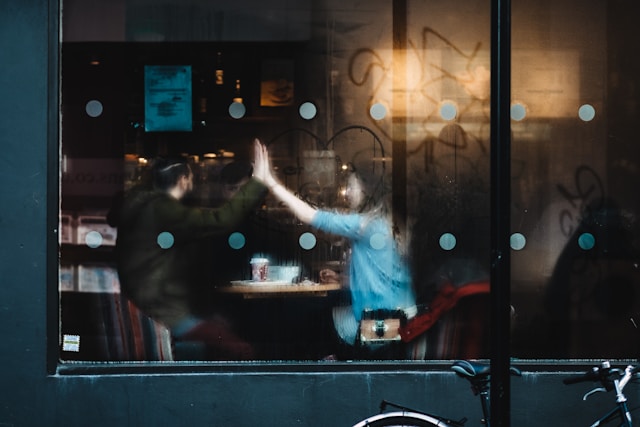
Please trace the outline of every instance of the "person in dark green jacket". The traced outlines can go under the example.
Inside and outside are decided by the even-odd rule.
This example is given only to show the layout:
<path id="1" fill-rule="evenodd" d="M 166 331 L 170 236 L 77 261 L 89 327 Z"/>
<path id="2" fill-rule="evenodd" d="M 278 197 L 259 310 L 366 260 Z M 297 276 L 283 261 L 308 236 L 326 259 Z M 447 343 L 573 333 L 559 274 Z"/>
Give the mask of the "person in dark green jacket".
<path id="1" fill-rule="evenodd" d="M 197 263 L 198 243 L 201 239 L 226 233 L 257 207 L 266 194 L 266 188 L 262 181 L 265 175 L 264 167 L 268 163 L 260 142 L 255 140 L 255 164 L 253 176 L 227 203 L 217 209 L 208 209 L 185 206 L 181 201 L 193 188 L 193 174 L 186 161 L 157 159 L 152 166 L 152 188 L 133 189 L 124 195 L 119 207 L 113 210 L 109 217 L 118 230 L 116 249 L 121 292 L 148 316 L 168 327 L 175 341 L 194 341 L 203 343 L 206 349 L 206 358 L 212 360 L 245 360 L 254 358 L 253 348 L 236 333 L 229 320 L 219 313 L 202 319 L 193 311 L 196 286 L 203 269 L 211 267 Z"/>

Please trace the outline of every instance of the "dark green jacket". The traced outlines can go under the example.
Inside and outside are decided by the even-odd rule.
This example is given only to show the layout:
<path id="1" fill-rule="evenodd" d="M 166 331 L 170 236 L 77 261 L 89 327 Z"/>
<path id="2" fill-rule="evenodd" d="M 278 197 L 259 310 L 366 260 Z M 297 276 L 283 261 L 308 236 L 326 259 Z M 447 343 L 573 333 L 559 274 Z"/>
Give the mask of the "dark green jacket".
<path id="1" fill-rule="evenodd" d="M 216 209 L 189 208 L 163 191 L 135 190 L 125 195 L 120 206 L 109 215 L 118 231 L 116 248 L 121 291 L 149 316 L 171 328 L 188 316 L 192 315 L 193 291 L 204 270 L 212 265 L 200 265 L 197 254 L 199 240 L 227 232 L 254 210 L 266 192 L 266 188 L 253 178 L 226 204 Z"/>

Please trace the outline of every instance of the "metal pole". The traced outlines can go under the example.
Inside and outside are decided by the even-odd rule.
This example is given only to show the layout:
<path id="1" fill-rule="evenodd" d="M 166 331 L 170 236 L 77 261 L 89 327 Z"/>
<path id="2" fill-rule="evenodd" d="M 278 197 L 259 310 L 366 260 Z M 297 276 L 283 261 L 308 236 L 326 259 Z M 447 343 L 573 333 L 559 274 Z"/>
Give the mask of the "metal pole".
<path id="1" fill-rule="evenodd" d="M 394 112 L 392 122 L 392 168 L 393 172 L 392 191 L 392 200 L 394 224 L 403 235 L 406 231 L 407 205 L 407 189 L 406 165 L 407 147 L 406 140 L 407 104 L 406 81 L 407 21 L 407 0 L 393 0 L 392 4 L 393 54 L 393 108 Z"/>
<path id="2" fill-rule="evenodd" d="M 493 427 L 510 426 L 510 249 L 509 243 L 510 229 L 511 168 L 510 142 L 510 118 L 511 66 L 510 21 L 511 15 L 510 0 L 492 0 L 491 5 L 491 165 L 491 347 L 491 423 Z"/>

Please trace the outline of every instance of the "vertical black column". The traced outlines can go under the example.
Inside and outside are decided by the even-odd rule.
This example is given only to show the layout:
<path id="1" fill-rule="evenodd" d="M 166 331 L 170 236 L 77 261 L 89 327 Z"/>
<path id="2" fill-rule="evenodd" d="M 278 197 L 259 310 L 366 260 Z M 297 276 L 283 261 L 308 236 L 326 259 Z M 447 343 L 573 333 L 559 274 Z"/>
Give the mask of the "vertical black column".
<path id="1" fill-rule="evenodd" d="M 47 285 L 46 302 L 46 326 L 48 343 L 46 348 L 47 360 L 47 374 L 55 374 L 59 358 L 59 346 L 51 343 L 58 343 L 60 319 L 59 309 L 60 305 L 58 286 L 59 277 L 58 272 L 59 234 L 59 181 L 60 177 L 59 166 L 59 124 L 60 118 L 59 99 L 60 77 L 59 73 L 60 43 L 59 39 L 60 31 L 61 0 L 47 0 L 39 3 L 46 4 L 48 8 L 47 48 L 47 97 L 46 160 L 47 175 L 46 186 L 47 201 L 46 208 L 46 281 Z"/>
<path id="2" fill-rule="evenodd" d="M 491 5 L 491 164 L 491 340 L 492 347 L 491 362 L 492 381 L 491 386 L 491 427 L 510 426 L 510 377 L 509 373 L 510 357 L 510 207 L 511 190 L 510 185 L 511 174 L 510 161 L 510 99 L 511 85 L 510 0 L 492 0 Z"/>
<path id="3" fill-rule="evenodd" d="M 407 158 L 406 137 L 407 105 L 406 80 L 407 24 L 407 0 L 393 0 L 392 6 L 393 55 L 393 75 L 392 148 L 392 171 L 393 175 L 392 190 L 392 196 L 393 216 L 395 224 L 403 234 L 406 230 L 407 202 L 407 184 L 406 169 Z"/>

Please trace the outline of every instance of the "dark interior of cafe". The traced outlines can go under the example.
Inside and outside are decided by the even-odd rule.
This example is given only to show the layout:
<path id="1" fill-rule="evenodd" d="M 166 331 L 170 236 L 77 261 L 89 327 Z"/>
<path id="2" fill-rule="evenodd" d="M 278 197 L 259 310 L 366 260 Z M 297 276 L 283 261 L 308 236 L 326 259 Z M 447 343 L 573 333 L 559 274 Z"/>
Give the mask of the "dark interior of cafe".
<path id="1" fill-rule="evenodd" d="M 150 161 L 159 156 L 184 156 L 194 168 L 195 190 L 185 203 L 202 207 L 220 206 L 220 172 L 229 162 L 251 162 L 253 138 L 259 138 L 268 146 L 278 178 L 300 198 L 320 208 L 340 209 L 344 166 L 371 170 L 393 202 L 394 218 L 411 232 L 408 242 L 418 303 L 428 306 L 444 281 L 462 283 L 488 280 L 490 178 L 488 120 L 488 31 L 479 22 L 463 31 L 425 25 L 411 19 L 404 23 L 414 58 L 393 57 L 390 40 L 368 41 L 373 29 L 362 22 L 379 10 L 372 6 L 364 14 L 342 14 L 329 29 L 325 24 L 330 8 L 300 6 L 280 27 L 268 27 L 255 15 L 248 21 L 257 25 L 241 37 L 215 14 L 204 18 L 209 26 L 174 26 L 171 14 L 194 17 L 204 5 L 154 8 L 155 20 L 145 21 L 142 3 L 128 5 L 123 42 L 93 36 L 85 41 L 75 14 L 81 8 L 70 1 L 66 36 L 61 49 L 62 176 L 61 222 L 69 225 L 69 239 L 61 244 L 62 334 L 74 335 L 86 327 L 83 353 L 63 352 L 63 359 L 98 360 L 138 357 L 116 349 L 110 336 L 126 319 L 160 335 L 164 332 L 142 315 L 125 313 L 110 300 L 118 286 L 113 253 L 116 232 L 104 221 L 116 194 L 144 180 Z M 564 38 L 528 37 L 540 26 L 522 9 L 513 16 L 523 30 L 514 32 L 513 110 L 526 112 L 526 119 L 512 115 L 512 223 L 526 249 L 513 252 L 512 266 L 513 351 L 525 358 L 628 354 L 638 346 L 613 337 L 593 342 L 589 334 L 615 325 L 621 335 L 629 332 L 640 305 L 633 285 L 637 272 L 637 247 L 636 198 L 629 195 L 634 168 L 619 162 L 629 158 L 631 109 L 620 108 L 636 65 L 624 52 L 628 49 L 618 27 L 600 26 L 586 41 L 579 38 L 577 18 L 558 31 Z M 259 208 L 247 221 L 248 244 L 228 255 L 226 239 L 206 243 L 201 253 L 211 287 L 204 298 L 231 312 L 247 335 L 260 343 L 264 360 L 319 360 L 340 351 L 330 309 L 349 297 L 345 288 L 317 297 L 250 298 L 240 293 L 218 293 L 221 283 L 250 277 L 250 258 L 267 254 L 275 264 L 299 266 L 298 281 L 318 282 L 318 271 L 328 266 L 343 274 L 349 249 L 343 240 L 319 233 L 311 250 L 300 246 L 300 236 L 312 231 L 269 195 Z M 190 77 L 183 88 L 189 99 L 170 108 L 184 108 L 186 119 L 165 129 L 150 117 L 148 80 L 163 67 L 183 67 Z M 473 334 L 487 334 L 487 294 L 457 313 L 457 330 L 469 330 L 469 324 L 486 326 Z M 388 75 L 401 63 L 408 68 L 422 60 L 420 73 L 409 73 L 406 81 L 394 89 Z M 83 244 L 86 232 L 99 229 L 112 239 L 96 249 Z M 394 117 L 375 118 L 369 107 L 399 102 L 408 106 L 392 110 Z M 633 295 L 623 307 L 614 306 L 617 294 Z M 599 245 L 586 246 L 581 236 L 591 236 Z M 596 269 L 599 280 L 581 287 Z M 315 114 L 306 117 L 301 106 L 311 107 Z M 581 308 L 570 311 L 565 307 L 578 301 Z M 433 10 L 434 16 L 452 17 L 444 11 Z M 559 17 L 570 13 L 568 8 L 558 8 Z M 459 355 L 443 351 L 433 358 Z M 613 4 L 606 13 L 619 15 Z M 587 20 L 596 12 L 583 11 Z M 391 17 L 393 9 L 380 6 Z"/>

